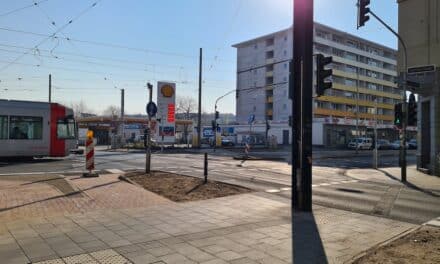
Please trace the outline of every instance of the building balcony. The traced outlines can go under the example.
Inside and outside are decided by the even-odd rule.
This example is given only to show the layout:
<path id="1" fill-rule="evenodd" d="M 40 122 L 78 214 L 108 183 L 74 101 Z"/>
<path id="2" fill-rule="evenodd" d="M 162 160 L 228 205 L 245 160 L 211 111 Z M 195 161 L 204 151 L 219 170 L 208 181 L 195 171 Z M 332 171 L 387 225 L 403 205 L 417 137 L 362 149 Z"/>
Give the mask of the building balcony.
<path id="1" fill-rule="evenodd" d="M 357 118 L 362 119 L 374 120 L 376 117 L 376 115 L 368 113 L 358 113 L 346 111 L 330 109 L 320 108 L 315 108 L 314 111 L 314 115 L 329 116 L 336 117 L 340 117 L 344 118 L 344 117 L 353 119 Z M 379 120 L 388 121 L 393 121 L 395 116 L 391 115 L 377 115 L 377 119 Z"/>
<path id="2" fill-rule="evenodd" d="M 265 89 L 268 90 L 273 90 L 274 88 L 274 86 L 272 85 L 266 85 Z"/>
<path id="3" fill-rule="evenodd" d="M 268 96 L 266 99 L 266 103 L 273 103 L 273 96 Z"/>
<path id="4" fill-rule="evenodd" d="M 394 109 L 394 104 L 377 103 L 377 104 L 373 101 L 362 100 L 358 100 L 350 98 L 335 96 L 321 96 L 315 99 L 315 100 L 340 104 L 356 105 L 358 103 L 359 106 L 364 106 L 374 108 L 376 107 L 385 109 L 392 110 Z"/>
<path id="5" fill-rule="evenodd" d="M 272 115 L 273 117 L 273 109 L 269 109 L 266 111 L 266 115 L 271 117 Z"/>
<path id="6" fill-rule="evenodd" d="M 267 71 L 266 73 L 266 77 L 273 77 L 273 73 L 274 75 L 273 71 Z"/>

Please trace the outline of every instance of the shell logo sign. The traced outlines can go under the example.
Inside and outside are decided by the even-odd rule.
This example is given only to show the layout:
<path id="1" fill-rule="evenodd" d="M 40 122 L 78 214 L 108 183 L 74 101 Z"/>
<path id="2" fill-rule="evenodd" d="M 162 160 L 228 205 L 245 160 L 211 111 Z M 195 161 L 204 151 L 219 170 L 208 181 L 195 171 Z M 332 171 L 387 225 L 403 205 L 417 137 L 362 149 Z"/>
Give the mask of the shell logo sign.
<path id="1" fill-rule="evenodd" d="M 167 84 L 163 85 L 160 89 L 161 93 L 164 97 L 168 97 L 168 98 L 173 96 L 174 94 L 174 89 L 171 85 Z"/>
<path id="2" fill-rule="evenodd" d="M 157 87 L 157 103 L 158 111 L 157 115 L 162 121 L 159 125 L 159 133 L 156 135 L 159 136 L 158 140 L 167 143 L 175 143 L 175 107 L 176 87 L 176 83 L 164 82 L 158 82 Z"/>

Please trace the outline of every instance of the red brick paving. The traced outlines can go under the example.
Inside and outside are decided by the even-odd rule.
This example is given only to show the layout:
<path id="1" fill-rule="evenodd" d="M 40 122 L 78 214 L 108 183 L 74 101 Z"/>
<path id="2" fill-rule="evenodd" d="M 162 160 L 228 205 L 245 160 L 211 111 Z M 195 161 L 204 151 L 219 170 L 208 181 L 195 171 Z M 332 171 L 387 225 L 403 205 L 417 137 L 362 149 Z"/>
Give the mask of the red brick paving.
<path id="1" fill-rule="evenodd" d="M 0 222 L 6 222 L 13 221 L 18 219 L 76 213 L 82 213 L 95 210 L 104 209 L 116 209 L 146 207 L 162 204 L 170 204 L 172 202 L 162 197 L 138 187 L 119 180 L 117 174 L 108 174 L 95 178 L 81 178 L 77 176 L 70 176 L 65 178 L 70 185 L 76 190 L 80 190 L 80 194 L 69 195 L 67 196 L 54 186 L 44 182 L 36 182 L 35 178 L 31 180 L 20 180 L 19 176 L 14 176 L 14 180 L 10 180 L 10 177 L 6 180 L 0 178 Z"/>

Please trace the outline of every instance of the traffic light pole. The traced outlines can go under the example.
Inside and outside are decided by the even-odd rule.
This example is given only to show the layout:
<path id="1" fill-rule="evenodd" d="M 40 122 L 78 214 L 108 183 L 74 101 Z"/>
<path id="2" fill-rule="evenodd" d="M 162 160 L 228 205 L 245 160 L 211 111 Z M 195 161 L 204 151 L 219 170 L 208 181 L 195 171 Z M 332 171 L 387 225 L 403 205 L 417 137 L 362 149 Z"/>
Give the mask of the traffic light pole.
<path id="1" fill-rule="evenodd" d="M 147 143 L 146 162 L 146 173 L 150 173 L 151 165 L 151 120 L 152 120 L 150 115 L 149 114 L 148 121 L 147 139 Z M 149 97 L 149 102 L 152 102 L 152 85 L 149 85 L 148 83 Z"/>
<path id="2" fill-rule="evenodd" d="M 295 76 L 293 82 L 289 84 L 290 94 L 293 95 L 292 110 L 292 133 L 292 148 L 292 185 L 292 210 L 297 210 L 309 213 L 312 209 L 312 121 L 313 115 L 312 111 L 313 103 L 313 27 L 313 0 L 294 0 L 293 31 L 293 76 Z M 292 68 L 290 73 L 292 78 Z"/>
<path id="3" fill-rule="evenodd" d="M 404 54 L 403 63 L 403 70 L 402 83 L 402 110 L 403 114 L 402 125 L 400 152 L 399 152 L 401 171 L 401 181 L 406 183 L 407 179 L 407 172 L 406 149 L 406 132 L 408 120 L 406 96 L 407 87 L 407 78 L 406 74 L 407 68 L 407 48 L 405 43 L 399 34 L 395 31 L 380 18 L 374 12 L 370 10 L 369 13 L 375 18 L 391 32 L 397 37 L 399 41 L 402 46 Z"/>

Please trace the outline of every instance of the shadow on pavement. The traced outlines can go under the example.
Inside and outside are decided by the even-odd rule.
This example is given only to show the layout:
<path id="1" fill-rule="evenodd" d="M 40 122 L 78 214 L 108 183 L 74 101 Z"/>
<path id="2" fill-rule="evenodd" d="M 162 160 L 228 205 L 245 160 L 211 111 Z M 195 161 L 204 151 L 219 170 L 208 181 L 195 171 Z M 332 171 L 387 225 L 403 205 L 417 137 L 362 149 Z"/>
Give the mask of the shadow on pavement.
<path id="1" fill-rule="evenodd" d="M 42 158 L 22 157 L 18 157 L 16 158 L 0 158 L 0 167 L 4 167 L 17 165 L 24 164 L 31 164 L 44 163 L 61 161 L 61 159 L 47 158 Z"/>
<path id="2" fill-rule="evenodd" d="M 293 224 L 292 228 L 293 232 L 293 263 L 297 264 L 308 263 L 320 263 L 324 264 L 328 263 L 327 258 L 318 229 L 313 212 L 299 212 L 295 211 L 293 214 Z"/>
<path id="3" fill-rule="evenodd" d="M 440 197 L 440 195 L 437 194 L 432 192 L 429 190 L 424 189 L 419 187 L 418 186 L 411 183 L 407 181 L 408 182 L 402 183 L 406 186 L 411 189 L 419 191 L 431 196 L 436 197 Z M 378 171 L 379 171 L 385 174 L 385 175 L 393 180 L 400 182 L 401 182 L 401 180 L 384 170 L 378 169 Z"/>
<path id="4" fill-rule="evenodd" d="M 82 195 L 82 193 L 89 190 L 98 188 L 114 184 L 122 181 L 118 180 L 118 181 L 114 181 L 103 184 L 98 185 L 83 189 L 78 191 L 74 191 L 72 192 L 43 199 L 26 203 L 14 206 L 4 208 L 0 208 L 0 213 L 18 208 L 24 207 L 29 205 L 36 204 L 42 202 L 58 199 L 58 198 L 69 197 L 77 195 Z"/>

